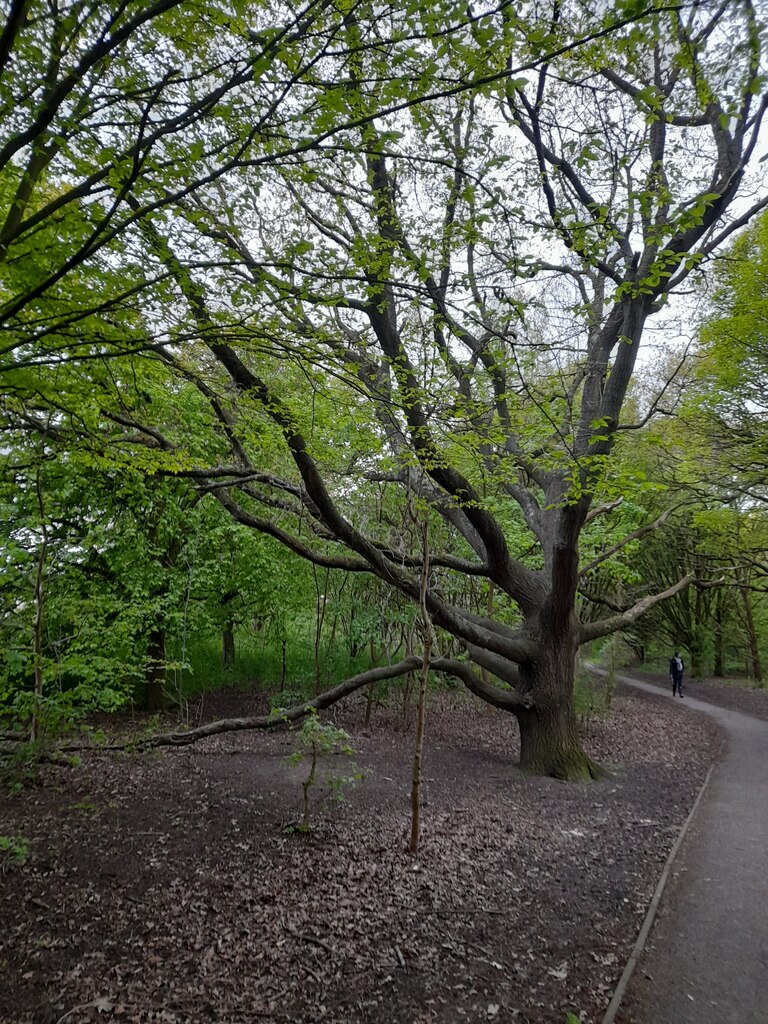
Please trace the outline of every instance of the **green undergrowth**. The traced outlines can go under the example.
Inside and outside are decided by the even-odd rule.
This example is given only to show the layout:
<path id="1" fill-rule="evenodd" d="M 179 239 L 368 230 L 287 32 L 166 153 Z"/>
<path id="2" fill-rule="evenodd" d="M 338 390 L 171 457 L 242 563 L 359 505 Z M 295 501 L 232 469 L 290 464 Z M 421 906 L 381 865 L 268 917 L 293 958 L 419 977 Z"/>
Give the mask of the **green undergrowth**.
<path id="1" fill-rule="evenodd" d="M 594 716 L 604 717 L 610 712 L 615 686 L 615 673 L 609 668 L 607 675 L 597 674 L 582 666 L 577 666 L 574 689 L 574 708 L 580 720 L 585 721 Z"/>
<path id="2" fill-rule="evenodd" d="M 294 638 L 286 646 L 284 662 L 281 643 L 238 643 L 233 664 L 227 667 L 223 666 L 220 649 L 214 641 L 193 646 L 187 653 L 185 669 L 169 674 L 167 688 L 170 694 L 178 693 L 184 698 L 229 687 L 248 689 L 256 686 L 272 693 L 283 690 L 306 697 L 326 689 L 370 667 L 370 660 L 366 653 L 353 657 L 343 647 L 323 652 L 319 662 L 319 671 L 315 664 L 313 645 L 310 639 Z"/>

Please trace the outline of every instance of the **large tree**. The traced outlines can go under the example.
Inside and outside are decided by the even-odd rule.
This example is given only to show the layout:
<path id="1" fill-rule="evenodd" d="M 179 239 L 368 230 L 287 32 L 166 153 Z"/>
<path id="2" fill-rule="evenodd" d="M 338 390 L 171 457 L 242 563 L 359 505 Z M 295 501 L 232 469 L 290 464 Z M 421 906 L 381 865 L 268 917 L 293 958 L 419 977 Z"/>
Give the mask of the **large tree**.
<path id="1" fill-rule="evenodd" d="M 285 110 L 278 135 L 252 133 L 265 99 L 245 84 L 226 114 L 227 129 L 250 146 L 226 175 L 173 203 L 149 176 L 134 189 L 137 212 L 162 200 L 168 212 L 162 222 L 137 216 L 134 251 L 163 288 L 145 296 L 144 319 L 161 324 L 150 355 L 168 376 L 168 388 L 198 401 L 193 438 L 136 393 L 126 414 L 129 376 L 115 376 L 100 405 L 155 454 L 155 470 L 185 474 L 251 529 L 266 532 L 317 565 L 372 574 L 416 603 L 421 599 L 421 566 L 430 565 L 425 607 L 449 648 L 432 663 L 460 677 L 475 694 L 518 717 L 525 770 L 583 779 L 596 770 L 580 747 L 571 700 L 578 646 L 629 624 L 655 603 L 687 586 L 687 578 L 609 618 L 582 624 L 576 612 L 580 537 L 613 508 L 623 483 L 612 476 L 611 456 L 627 393 L 646 326 L 697 266 L 764 203 L 727 218 L 744 182 L 767 100 L 761 98 L 763 30 L 750 4 L 619 5 L 605 17 L 574 1 L 508 6 L 451 19 L 449 32 L 416 7 L 389 12 L 366 4 L 344 5 L 331 36 L 308 33 L 301 63 L 291 49 L 280 49 L 259 73 Z M 374 485 L 384 486 L 401 522 L 430 516 L 430 552 L 420 550 L 421 530 L 400 530 L 372 515 L 365 496 Z M 486 580 L 497 596 L 480 615 L 464 600 L 466 578 Z"/>

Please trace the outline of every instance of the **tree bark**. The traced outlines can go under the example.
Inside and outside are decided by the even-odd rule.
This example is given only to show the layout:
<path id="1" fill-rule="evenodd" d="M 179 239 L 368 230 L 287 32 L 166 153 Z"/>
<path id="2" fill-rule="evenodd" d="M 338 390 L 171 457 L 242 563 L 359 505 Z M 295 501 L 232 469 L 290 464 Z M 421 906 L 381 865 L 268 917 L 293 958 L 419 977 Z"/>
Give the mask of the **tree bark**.
<path id="1" fill-rule="evenodd" d="M 723 644 L 723 619 L 724 615 L 723 604 L 723 595 L 722 588 L 718 588 L 715 602 L 714 625 L 714 676 L 721 679 L 724 675 Z"/>
<path id="2" fill-rule="evenodd" d="M 30 738 L 32 744 L 40 740 L 42 725 L 41 719 L 43 692 L 43 621 L 44 593 L 43 582 L 48 542 L 47 531 L 43 523 L 43 538 L 39 550 L 35 577 L 34 594 L 35 615 L 33 625 L 34 675 L 34 700 Z"/>
<path id="3" fill-rule="evenodd" d="M 749 648 L 750 666 L 750 675 L 757 683 L 761 684 L 763 680 L 763 674 L 757 634 L 755 629 L 750 590 L 745 572 L 741 576 L 740 589 L 744 610 L 744 618 Z"/>
<path id="4" fill-rule="evenodd" d="M 46 521 L 40 469 L 38 468 L 36 476 L 36 489 L 40 514 L 42 537 L 37 562 L 34 587 L 34 605 L 35 611 L 33 627 L 34 693 L 34 701 L 30 737 L 32 743 L 39 741 L 42 729 L 42 706 L 44 681 L 43 652 L 44 579 L 49 540 Z"/>
<path id="5" fill-rule="evenodd" d="M 429 675 L 431 653 L 434 641 L 434 632 L 426 602 L 429 574 L 429 522 L 426 518 L 423 528 L 423 563 L 420 596 L 420 611 L 424 633 L 422 662 L 419 685 L 419 692 L 412 772 L 411 809 L 411 827 L 409 849 L 411 856 L 415 857 L 418 852 L 420 833 L 421 788 L 423 775 L 423 750 L 425 729 L 427 684 Z"/>
<path id="6" fill-rule="evenodd" d="M 573 708 L 555 702 L 546 707 L 537 706 L 536 710 L 524 711 L 518 714 L 521 742 L 521 752 L 520 767 L 526 774 L 545 775 L 568 781 L 583 781 L 602 778 L 605 772 L 584 752 L 579 738 L 576 718 Z"/>
<path id="7" fill-rule="evenodd" d="M 523 691 L 530 693 L 531 703 L 529 707 L 523 706 L 515 710 L 519 723 L 521 748 L 520 767 L 527 774 L 545 775 L 569 781 L 579 781 L 602 778 L 605 772 L 583 752 L 573 702 L 576 654 L 576 645 L 567 634 L 559 644 L 544 652 L 540 661 L 534 666 L 521 666 L 521 682 Z"/>
<path id="8" fill-rule="evenodd" d="M 224 668 L 230 668 L 234 665 L 235 655 L 235 641 L 233 624 L 228 622 L 222 633 L 222 664 Z"/>

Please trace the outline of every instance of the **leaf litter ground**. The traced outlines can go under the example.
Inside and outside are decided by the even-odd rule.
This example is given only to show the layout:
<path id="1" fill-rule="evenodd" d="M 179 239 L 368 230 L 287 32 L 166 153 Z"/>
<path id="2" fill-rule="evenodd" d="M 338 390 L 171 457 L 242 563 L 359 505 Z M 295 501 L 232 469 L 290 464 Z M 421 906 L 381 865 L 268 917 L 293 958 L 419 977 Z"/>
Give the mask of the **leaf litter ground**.
<path id="1" fill-rule="evenodd" d="M 569 1011 L 585 1022 L 598 1022 L 632 947 L 668 851 L 723 740 L 710 720 L 669 701 L 619 690 L 609 719 L 590 721 L 584 739 L 590 754 L 613 769 L 608 781 L 579 786 L 523 777 L 517 768 L 514 722 L 450 694 L 434 699 L 428 711 L 422 846 L 417 864 L 406 853 L 412 730 L 402 731 L 400 711 L 380 707 L 364 731 L 361 703 L 338 712 L 338 722 L 350 731 L 368 777 L 337 806 L 317 815 L 311 835 L 287 834 L 283 827 L 298 816 L 302 769 L 285 767 L 291 734 L 228 734 L 191 747 L 132 757 L 89 754 L 78 768 L 50 766 L 17 796 L 0 795 L 0 834 L 28 837 L 30 854 L 23 867 L 7 863 L 0 885 L 0 1017 L 3 1024 L 87 1024 L 108 1021 L 154 1024 L 254 1024 L 260 1022 L 395 1024 L 513 1021 L 522 1024 L 564 1024 Z M 207 696 L 195 720 L 262 711 L 266 698 L 255 692 Z"/>

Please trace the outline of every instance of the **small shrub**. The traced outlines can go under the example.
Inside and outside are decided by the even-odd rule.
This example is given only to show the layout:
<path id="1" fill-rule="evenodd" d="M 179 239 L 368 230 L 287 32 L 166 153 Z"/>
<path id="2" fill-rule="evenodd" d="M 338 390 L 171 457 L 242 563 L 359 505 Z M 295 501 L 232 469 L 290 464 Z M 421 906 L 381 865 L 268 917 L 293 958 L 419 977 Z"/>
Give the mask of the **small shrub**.
<path id="1" fill-rule="evenodd" d="M 4 874 L 14 867 L 19 867 L 23 866 L 27 859 L 29 848 L 29 843 L 27 839 L 23 837 L 16 837 L 0 835 L 0 874 Z"/>
<path id="2" fill-rule="evenodd" d="M 593 716 L 603 717 L 610 711 L 615 683 L 615 674 L 611 668 L 605 676 L 595 674 L 585 667 L 577 665 L 575 680 L 573 701 L 575 710 L 583 726 L 588 727 Z"/>
<path id="3" fill-rule="evenodd" d="M 310 827 L 309 821 L 313 788 L 320 783 L 330 787 L 332 800 L 342 801 L 345 787 L 354 784 L 364 777 L 364 773 L 352 759 L 355 753 L 349 733 L 329 723 L 322 723 L 313 712 L 305 719 L 301 728 L 296 734 L 296 750 L 284 760 L 293 767 L 309 763 L 308 773 L 302 784 L 303 798 L 301 823 L 297 826 L 298 831 L 307 832 Z M 342 772 L 336 770 L 331 766 L 323 763 L 323 759 L 334 755 L 349 758 L 345 766 L 347 770 Z"/>

